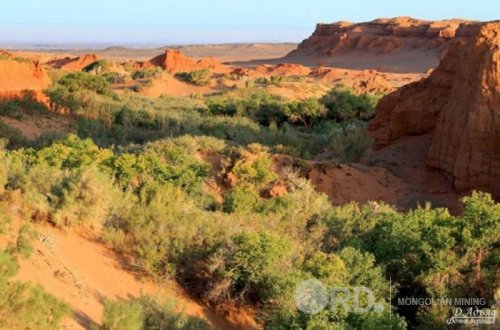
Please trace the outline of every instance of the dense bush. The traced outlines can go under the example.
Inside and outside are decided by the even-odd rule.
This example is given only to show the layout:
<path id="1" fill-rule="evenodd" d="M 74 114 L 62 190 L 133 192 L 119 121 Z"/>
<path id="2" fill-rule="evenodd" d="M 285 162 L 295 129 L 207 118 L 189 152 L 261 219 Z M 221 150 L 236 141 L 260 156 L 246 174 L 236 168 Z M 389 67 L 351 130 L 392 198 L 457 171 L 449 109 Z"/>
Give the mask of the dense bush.
<path id="1" fill-rule="evenodd" d="M 265 153 L 260 153 L 252 155 L 245 151 L 242 156 L 240 155 L 235 162 L 231 170 L 231 173 L 234 178 L 237 186 L 260 191 L 264 188 L 271 182 L 277 179 L 278 175 L 273 171 L 271 158 Z M 248 156 L 244 157 L 246 153 Z"/>
<path id="2" fill-rule="evenodd" d="M 372 141 L 368 136 L 366 132 L 366 128 L 363 124 L 359 126 L 355 125 L 349 125 L 351 126 L 342 127 L 336 130 L 338 131 L 333 135 L 329 146 L 331 149 L 339 159 L 345 162 L 355 162 L 359 161 L 361 157 L 370 146 Z"/>
<path id="3" fill-rule="evenodd" d="M 351 119 L 370 120 L 375 114 L 375 107 L 381 96 L 367 94 L 357 95 L 352 91 L 344 87 L 340 86 L 333 89 L 320 100 L 328 110 L 327 117 L 337 121 L 341 121 Z"/>
<path id="4" fill-rule="evenodd" d="M 83 90 L 92 91 L 98 94 L 105 95 L 111 94 L 110 84 L 102 76 L 90 75 L 83 72 L 76 72 L 74 73 L 70 73 L 61 78 L 56 84 L 62 87 L 66 90 L 71 93 L 78 92 Z"/>
<path id="5" fill-rule="evenodd" d="M 157 67 L 151 67 L 153 68 L 148 68 L 141 70 L 137 70 L 133 72 L 131 76 L 134 80 L 138 79 L 142 79 L 155 78 L 161 75 L 162 71 L 163 71 L 161 68 Z"/>
<path id="6" fill-rule="evenodd" d="M 264 302 L 272 298 L 276 298 L 283 294 L 293 283 L 289 277 L 295 265 L 291 248 L 291 243 L 281 238 L 277 234 L 263 232 L 255 233 L 250 232 L 234 236 L 228 244 L 214 253 L 211 258 L 212 281 L 208 295 L 210 300 L 220 302 L 231 298 L 246 301 L 250 299 L 258 299 Z"/>
<path id="7" fill-rule="evenodd" d="M 107 72 L 101 75 L 111 84 L 121 84 L 126 82 L 128 76 L 125 75 L 117 72 Z"/>
<path id="8" fill-rule="evenodd" d="M 49 98 L 52 106 L 62 111 L 69 111 L 73 114 L 83 114 L 91 118 L 95 118 L 102 114 L 103 106 L 106 102 L 110 102 L 107 98 L 103 99 L 100 97 L 116 97 L 108 81 L 103 75 L 94 75 L 84 72 L 73 72 L 65 75 L 54 84 L 44 91 Z"/>
<path id="9" fill-rule="evenodd" d="M 54 185 L 51 190 L 50 201 L 51 210 L 49 216 L 51 222 L 60 227 L 74 227 L 83 226 L 87 227 L 98 228 L 111 212 L 114 201 L 117 200 L 118 192 L 114 191 L 110 178 L 106 175 L 101 173 L 95 168 L 87 168 L 81 171 L 75 171 L 63 177 L 61 181 Z"/>
<path id="10" fill-rule="evenodd" d="M 12 99 L 4 99 L 0 100 L 0 115 L 3 116 L 14 117 L 12 118 L 20 119 L 26 116 L 34 116 L 47 114 L 48 109 L 45 104 L 41 103 L 37 98 L 34 92 L 29 90 L 21 92 L 21 95 Z"/>
<path id="11" fill-rule="evenodd" d="M 200 86 L 204 86 L 209 84 L 212 74 L 210 70 L 208 69 L 200 69 L 202 70 L 197 70 L 189 72 L 179 72 L 174 75 L 181 80 L 188 82 L 192 84 Z"/>
<path id="12" fill-rule="evenodd" d="M 112 66 L 112 64 L 110 61 L 102 59 L 94 62 L 90 64 L 81 70 L 84 72 L 90 73 L 96 75 L 107 73 L 108 73 Z"/>
<path id="13" fill-rule="evenodd" d="M 286 113 L 289 119 L 292 123 L 299 122 L 306 127 L 310 127 L 309 126 L 325 116 L 326 112 L 323 106 L 319 102 L 316 98 L 309 98 L 302 101 L 296 101 L 289 104 Z"/>
<path id="14" fill-rule="evenodd" d="M 349 160 L 356 159 L 366 146 L 368 141 L 358 138 L 357 129 L 344 129 L 346 125 L 363 128 L 363 124 L 359 121 L 347 123 L 337 123 L 328 119 L 323 105 L 312 99 L 300 101 L 288 102 L 281 98 L 261 91 L 241 96 L 212 96 L 202 100 L 187 98 L 161 97 L 154 100 L 130 93 L 109 97 L 92 92 L 81 93 L 77 92 L 71 93 L 65 87 L 61 94 L 57 84 L 48 91 L 53 103 L 59 106 L 70 110 L 81 117 L 78 127 L 78 135 L 85 137 L 90 137 L 100 145 L 105 146 L 132 143 L 143 143 L 152 140 L 183 135 L 208 135 L 240 145 L 258 143 L 272 147 L 278 150 L 308 159 L 322 150 L 333 147 L 341 159 Z M 353 149 L 344 154 L 340 147 Z"/>
<path id="15" fill-rule="evenodd" d="M 0 141 L 5 144 L 8 148 L 12 149 L 22 147 L 27 145 L 28 143 L 27 139 L 24 136 L 19 130 L 10 126 L 6 124 L 0 119 Z"/>

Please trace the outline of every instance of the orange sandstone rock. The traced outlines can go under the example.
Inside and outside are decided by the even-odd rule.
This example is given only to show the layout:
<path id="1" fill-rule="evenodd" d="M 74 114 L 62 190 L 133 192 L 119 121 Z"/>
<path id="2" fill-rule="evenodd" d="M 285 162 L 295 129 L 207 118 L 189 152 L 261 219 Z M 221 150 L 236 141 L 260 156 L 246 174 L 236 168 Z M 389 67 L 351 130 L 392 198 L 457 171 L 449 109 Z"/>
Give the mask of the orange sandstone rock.
<path id="1" fill-rule="evenodd" d="M 172 73 L 181 72 L 189 72 L 202 69 L 209 69 L 215 73 L 227 73 L 231 71 L 230 68 L 222 64 L 212 57 L 205 58 L 197 61 L 186 56 L 182 52 L 175 50 L 167 49 L 164 54 L 159 55 L 150 60 L 143 63 L 143 67 L 158 66 Z"/>
<path id="2" fill-rule="evenodd" d="M 427 157 L 427 166 L 444 171 L 453 183 L 456 190 L 484 189 L 500 197 L 500 21 L 467 27 L 466 33 L 474 36 L 467 40 L 457 40 L 448 48 L 439 65 L 426 79 L 406 85 L 382 99 L 378 106 L 375 119 L 370 123 L 369 130 L 375 141 L 375 148 L 381 148 L 401 136 L 422 134 L 433 132 L 433 139 Z"/>

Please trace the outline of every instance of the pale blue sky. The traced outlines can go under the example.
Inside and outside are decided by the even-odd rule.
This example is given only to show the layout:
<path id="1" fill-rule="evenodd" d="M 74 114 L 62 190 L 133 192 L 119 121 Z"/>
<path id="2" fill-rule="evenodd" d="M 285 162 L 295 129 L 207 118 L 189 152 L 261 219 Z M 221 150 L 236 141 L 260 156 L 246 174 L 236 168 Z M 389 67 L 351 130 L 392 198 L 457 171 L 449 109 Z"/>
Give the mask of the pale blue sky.
<path id="1" fill-rule="evenodd" d="M 463 18 L 479 20 L 491 20 L 500 19 L 500 0 L 494 0 L 0 0 L 0 42 L 61 43 L 67 42 L 82 43 L 133 44 L 176 44 L 199 43 L 252 42 L 279 42 L 284 41 L 297 42 L 307 37 L 313 30 L 317 22 L 332 22 L 342 20 L 357 21 L 365 21 L 380 17 L 409 16 L 426 19 Z"/>

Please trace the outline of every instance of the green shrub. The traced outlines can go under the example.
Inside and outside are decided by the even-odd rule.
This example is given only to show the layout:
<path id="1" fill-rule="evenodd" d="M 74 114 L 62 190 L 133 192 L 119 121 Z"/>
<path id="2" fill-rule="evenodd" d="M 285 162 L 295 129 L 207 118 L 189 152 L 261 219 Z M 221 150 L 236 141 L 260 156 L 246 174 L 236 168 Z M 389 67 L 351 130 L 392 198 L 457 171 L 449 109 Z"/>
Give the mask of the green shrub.
<path id="1" fill-rule="evenodd" d="M 157 67 L 151 67 L 153 68 L 149 68 L 141 70 L 137 70 L 132 73 L 132 79 L 137 80 L 135 79 L 140 79 L 155 78 L 161 75 L 162 71 L 163 71 L 161 68 Z"/>
<path id="2" fill-rule="evenodd" d="M 240 116 L 245 114 L 246 108 L 243 102 L 239 100 L 232 98 L 228 98 L 224 96 L 212 96 L 206 99 L 207 107 L 211 115 L 232 116 Z"/>
<path id="3" fill-rule="evenodd" d="M 92 91 L 98 94 L 104 95 L 108 95 L 112 94 L 112 92 L 109 84 L 105 78 L 101 76 L 97 75 L 91 75 L 87 73 L 83 72 L 76 72 L 72 73 L 69 73 L 61 78 L 57 83 L 58 86 L 60 86 L 70 93 L 79 92 L 83 90 Z"/>
<path id="4" fill-rule="evenodd" d="M 357 95 L 351 90 L 342 86 L 337 86 L 321 99 L 321 101 L 328 110 L 327 117 L 337 121 L 342 121 L 350 119 L 370 120 L 375 114 L 375 107 L 381 96 L 371 95 L 369 94 Z"/>
<path id="5" fill-rule="evenodd" d="M 128 252 L 133 255 L 139 268 L 146 273 L 155 276 L 175 275 L 176 269 L 175 265 L 180 262 L 188 254 L 193 253 L 196 248 L 197 238 L 204 233 L 199 226 L 200 214 L 193 202 L 187 199 L 185 194 L 179 189 L 167 184 L 160 185 L 156 184 L 149 184 L 142 187 L 139 196 L 139 202 L 129 208 L 122 208 L 118 214 L 112 221 L 108 222 L 106 227 L 113 232 L 109 237 L 126 237 L 128 244 Z M 208 222 L 205 229 L 209 229 Z"/>
<path id="6" fill-rule="evenodd" d="M 60 322 L 64 316 L 70 315 L 68 306 L 44 291 L 41 287 L 17 281 L 12 281 L 10 278 L 16 274 L 19 267 L 13 256 L 4 251 L 0 251 L 0 328 L 5 329 L 35 329 L 48 330 L 60 328 Z"/>
<path id="7" fill-rule="evenodd" d="M 21 132 L 17 129 L 6 124 L 0 119 L 0 140 L 5 141 L 6 145 L 9 149 L 13 149 L 21 147 L 28 145 L 28 141 Z"/>
<path id="8" fill-rule="evenodd" d="M 101 328 L 103 330 L 139 330 L 143 329 L 144 321 L 144 312 L 142 304 L 138 301 L 128 301 L 118 300 L 116 301 L 106 301 L 104 305 L 103 320 Z"/>
<path id="9" fill-rule="evenodd" d="M 111 84 L 122 84 L 126 82 L 127 78 L 127 76 L 123 74 L 116 72 L 107 72 L 101 75 Z"/>
<path id="10" fill-rule="evenodd" d="M 303 270 L 309 273 L 315 278 L 319 279 L 326 285 L 330 287 L 339 287 L 346 283 L 346 280 L 348 276 L 348 270 L 343 260 L 338 255 L 332 254 L 327 254 L 321 251 L 317 251 L 309 258 L 304 263 Z"/>
<path id="11" fill-rule="evenodd" d="M 19 231 L 16 242 L 15 246 L 13 248 L 14 253 L 20 255 L 25 258 L 29 258 L 33 252 L 33 248 L 32 241 L 38 237 L 38 233 L 32 229 L 28 224 L 24 224 Z"/>
<path id="12" fill-rule="evenodd" d="M 81 70 L 84 72 L 90 73 L 96 75 L 97 75 L 109 72 L 112 66 L 112 63 L 107 60 L 104 59 L 93 62 Z"/>
<path id="13" fill-rule="evenodd" d="M 355 162 L 359 161 L 364 153 L 370 146 L 372 142 L 366 133 L 366 130 L 364 126 L 359 127 L 354 126 L 338 129 L 332 137 L 329 146 L 338 158 L 344 162 Z"/>
<path id="14" fill-rule="evenodd" d="M 47 106 L 39 101 L 38 100 L 34 91 L 26 90 L 21 93 L 21 95 L 12 99 L 4 99 L 0 100 L 0 115 L 20 119 L 26 116 L 34 116 L 43 115 L 47 114 L 48 110 Z"/>
<path id="15" fill-rule="evenodd" d="M 290 251 L 291 247 L 290 242 L 273 233 L 265 232 L 254 233 L 248 232 L 233 237 L 230 244 L 220 249 L 212 257 L 212 262 L 218 266 L 212 266 L 213 271 L 212 275 L 213 279 L 208 296 L 212 301 L 218 301 L 222 298 L 232 297 L 242 301 L 247 301 L 253 297 L 264 302 L 270 299 L 279 299 L 292 284 L 294 262 L 293 255 Z"/>
<path id="16" fill-rule="evenodd" d="M 272 160 L 269 156 L 263 153 L 256 156 L 254 160 L 248 160 L 243 157 L 241 159 L 237 159 L 231 170 L 231 174 L 235 176 L 237 186 L 259 191 L 266 187 L 270 183 L 278 178 L 278 175 L 274 172 Z"/>
<path id="17" fill-rule="evenodd" d="M 95 228 L 99 228 L 104 223 L 111 212 L 114 201 L 117 199 L 118 192 L 114 190 L 110 179 L 107 175 L 100 173 L 96 168 L 89 168 L 81 171 L 74 172 L 63 178 L 61 182 L 53 186 L 51 191 L 50 200 L 51 211 L 50 212 L 50 221 L 61 228 L 80 226 Z"/>
<path id="18" fill-rule="evenodd" d="M 190 83 L 196 85 L 200 86 L 204 86 L 209 84 L 212 75 L 210 70 L 208 69 L 200 69 L 202 70 L 197 70 L 189 72 L 179 72 L 174 75 L 179 79 Z"/>
<path id="19" fill-rule="evenodd" d="M 225 196 L 223 210 L 228 213 L 239 212 L 248 212 L 252 211 L 257 204 L 259 197 L 258 193 L 254 190 L 237 187 L 228 192 Z"/>
<path id="20" fill-rule="evenodd" d="M 140 297 L 142 298 L 133 299 L 129 301 L 108 301 L 105 305 L 103 320 L 102 330 L 130 330 L 153 329 L 206 330 L 210 329 L 209 325 L 203 320 L 199 318 L 185 315 L 185 313 L 176 311 L 175 303 L 161 303 L 148 297 Z"/>
<path id="21" fill-rule="evenodd" d="M 36 154 L 36 163 L 46 162 L 49 165 L 56 168 L 76 170 L 91 165 L 100 165 L 111 159 L 112 155 L 112 151 L 108 149 L 102 149 L 95 145 L 91 139 L 81 139 L 73 134 L 68 134 L 64 139 L 58 140 L 50 146 L 37 151 Z"/>
<path id="22" fill-rule="evenodd" d="M 115 104 L 113 101 L 117 96 L 112 90 L 109 82 L 102 75 L 94 75 L 84 72 L 73 72 L 65 75 L 43 92 L 50 98 L 51 106 L 57 108 L 61 111 L 68 111 L 74 115 L 83 115 L 89 118 L 98 118 L 109 114 Z"/>
<path id="23" fill-rule="evenodd" d="M 289 118 L 289 121 L 293 123 L 298 122 L 307 127 L 316 122 L 321 118 L 325 116 L 326 112 L 323 106 L 319 102 L 316 98 L 308 98 L 305 100 L 299 101 L 295 101 L 289 104 L 287 108 L 286 113 Z"/>

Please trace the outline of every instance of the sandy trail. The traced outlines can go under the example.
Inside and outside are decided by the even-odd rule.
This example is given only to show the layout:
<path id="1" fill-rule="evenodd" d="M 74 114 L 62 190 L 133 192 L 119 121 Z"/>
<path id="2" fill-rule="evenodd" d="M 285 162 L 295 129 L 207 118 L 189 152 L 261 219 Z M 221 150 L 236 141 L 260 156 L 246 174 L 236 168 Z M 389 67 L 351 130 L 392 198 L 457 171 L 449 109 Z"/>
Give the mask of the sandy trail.
<path id="1" fill-rule="evenodd" d="M 86 329 L 93 324 L 102 322 L 103 300 L 118 298 L 127 299 L 145 294 L 168 299 L 173 298 L 178 304 L 179 309 L 191 316 L 196 316 L 204 319 L 217 329 L 252 329 L 252 323 L 246 319 L 248 324 L 235 324 L 217 315 L 206 306 L 189 298 L 175 282 L 167 280 L 160 283 L 154 283 L 148 280 L 143 280 L 135 273 L 127 268 L 127 259 L 115 253 L 89 234 L 80 234 L 73 232 L 66 233 L 48 226 L 36 225 L 35 229 L 40 233 L 39 239 L 34 242 L 34 255 L 29 259 L 20 261 L 20 271 L 16 277 L 17 280 L 28 281 L 39 284 L 51 293 L 69 304 L 76 317 L 64 319 L 62 329 Z M 244 320 L 245 318 L 234 317 L 233 320 Z"/>

